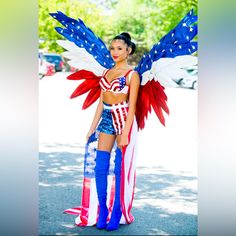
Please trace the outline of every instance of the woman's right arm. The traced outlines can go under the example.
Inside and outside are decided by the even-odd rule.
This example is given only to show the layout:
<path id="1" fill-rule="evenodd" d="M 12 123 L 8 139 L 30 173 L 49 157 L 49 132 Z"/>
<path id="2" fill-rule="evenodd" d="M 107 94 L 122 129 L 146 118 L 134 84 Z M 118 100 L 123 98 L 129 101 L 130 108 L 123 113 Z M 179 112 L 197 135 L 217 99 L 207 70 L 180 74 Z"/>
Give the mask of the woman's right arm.
<path id="1" fill-rule="evenodd" d="M 86 137 L 86 141 L 88 141 L 89 137 L 92 135 L 96 128 L 101 117 L 103 109 L 103 92 L 101 91 L 99 102 L 94 116 L 90 129 Z"/>

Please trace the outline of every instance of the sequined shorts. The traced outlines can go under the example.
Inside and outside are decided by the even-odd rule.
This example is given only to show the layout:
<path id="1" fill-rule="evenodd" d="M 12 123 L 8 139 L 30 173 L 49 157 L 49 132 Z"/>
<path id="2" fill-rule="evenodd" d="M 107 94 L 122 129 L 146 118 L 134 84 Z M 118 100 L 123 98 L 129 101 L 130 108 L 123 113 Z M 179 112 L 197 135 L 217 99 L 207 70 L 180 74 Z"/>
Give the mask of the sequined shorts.
<path id="1" fill-rule="evenodd" d="M 124 129 L 125 123 L 127 117 L 128 109 L 128 104 L 127 101 L 116 104 L 108 104 L 104 102 L 103 103 L 103 110 L 101 120 L 98 126 L 98 131 L 103 132 L 109 134 L 116 135 L 121 134 L 123 129 Z"/>

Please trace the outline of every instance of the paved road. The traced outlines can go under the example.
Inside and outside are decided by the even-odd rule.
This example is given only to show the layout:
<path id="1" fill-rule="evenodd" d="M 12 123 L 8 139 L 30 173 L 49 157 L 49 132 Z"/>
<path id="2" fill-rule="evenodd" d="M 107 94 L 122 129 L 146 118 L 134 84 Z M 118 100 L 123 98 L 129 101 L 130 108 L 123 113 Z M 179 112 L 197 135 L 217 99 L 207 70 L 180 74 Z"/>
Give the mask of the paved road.
<path id="1" fill-rule="evenodd" d="M 40 91 L 39 102 L 39 131 L 40 135 L 39 174 L 39 208 L 40 216 L 39 235 L 197 235 L 197 170 L 196 137 L 196 100 L 196 91 L 184 89 L 166 89 L 171 115 L 167 117 L 166 128 L 162 127 L 154 116 L 150 116 L 145 129 L 139 135 L 139 151 L 137 167 L 137 180 L 134 203 L 132 212 L 135 217 L 135 222 L 127 226 L 121 226 L 119 230 L 114 232 L 99 231 L 94 227 L 81 228 L 74 226 L 74 216 L 62 214 L 64 209 L 80 205 L 81 193 L 83 161 L 83 140 L 91 121 L 87 118 L 92 116 L 95 106 L 87 111 L 80 111 L 81 99 L 73 100 L 68 99 L 78 81 L 66 81 L 64 73 L 59 73 L 52 77 L 45 78 L 39 82 Z"/>

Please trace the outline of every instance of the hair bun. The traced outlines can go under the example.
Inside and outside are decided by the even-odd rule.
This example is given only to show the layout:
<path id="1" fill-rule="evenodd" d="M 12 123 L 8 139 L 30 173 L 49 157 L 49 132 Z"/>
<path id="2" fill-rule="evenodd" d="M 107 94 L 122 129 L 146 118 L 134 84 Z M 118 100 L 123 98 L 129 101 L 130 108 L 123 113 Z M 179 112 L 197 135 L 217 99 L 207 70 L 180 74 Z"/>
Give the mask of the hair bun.
<path id="1" fill-rule="evenodd" d="M 131 41 L 131 37 L 129 33 L 125 32 L 121 32 L 123 33 L 119 34 L 124 36 Z"/>
<path id="2" fill-rule="evenodd" d="M 131 42 L 131 46 L 132 50 L 130 54 L 130 55 L 134 54 L 134 53 L 136 49 L 136 47 L 135 43 Z"/>

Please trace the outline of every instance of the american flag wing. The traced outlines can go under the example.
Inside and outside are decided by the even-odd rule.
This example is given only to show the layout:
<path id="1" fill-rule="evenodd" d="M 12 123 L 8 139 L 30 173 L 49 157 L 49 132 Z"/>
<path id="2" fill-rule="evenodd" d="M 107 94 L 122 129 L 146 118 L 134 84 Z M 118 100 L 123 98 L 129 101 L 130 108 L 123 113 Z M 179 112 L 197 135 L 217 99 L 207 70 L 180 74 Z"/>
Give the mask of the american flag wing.
<path id="1" fill-rule="evenodd" d="M 141 130 L 145 125 L 145 120 L 148 116 L 148 113 L 153 109 L 162 124 L 165 125 L 165 121 L 163 111 L 169 114 L 169 110 L 166 103 L 167 101 L 167 97 L 164 91 L 164 86 L 174 87 L 178 87 L 178 85 L 175 81 L 184 77 L 187 76 L 185 68 L 197 64 L 197 58 L 191 55 L 192 54 L 197 51 L 197 42 L 192 40 L 197 34 L 197 16 L 193 14 L 193 9 L 187 13 L 187 14 L 178 24 L 178 25 L 169 32 L 156 44 L 152 48 L 149 53 L 143 55 L 143 56 L 135 70 L 139 73 L 141 81 L 141 86 L 137 103 L 136 115 L 138 122 L 138 126 Z"/>
<path id="2" fill-rule="evenodd" d="M 52 17 L 62 24 L 65 28 L 59 27 L 55 27 L 55 29 L 59 34 L 63 36 L 68 40 L 74 43 L 77 47 L 82 48 L 89 54 L 102 66 L 106 68 L 110 68 L 114 65 L 114 61 L 111 57 L 110 53 L 105 44 L 100 38 L 96 36 L 90 28 L 86 26 L 82 20 L 80 19 L 77 20 L 69 17 L 59 11 L 56 12 L 58 13 L 49 13 Z M 84 55 L 84 51 L 82 54 Z"/>
<path id="3" fill-rule="evenodd" d="M 50 13 L 50 15 L 64 26 L 64 28 L 60 27 L 55 27 L 56 31 L 68 40 L 59 40 L 56 42 L 66 50 L 62 55 L 69 60 L 68 64 L 80 70 L 67 77 L 70 80 L 84 80 L 84 82 L 79 85 L 72 94 L 70 98 L 74 98 L 83 94 L 89 92 L 83 105 L 83 109 L 85 109 L 95 102 L 99 98 L 100 92 L 99 81 L 105 69 L 110 68 L 114 65 L 114 63 L 110 55 L 110 53 L 103 41 L 93 33 L 91 29 L 87 27 L 81 19 L 76 20 L 67 16 L 59 11 L 56 13 Z"/>

